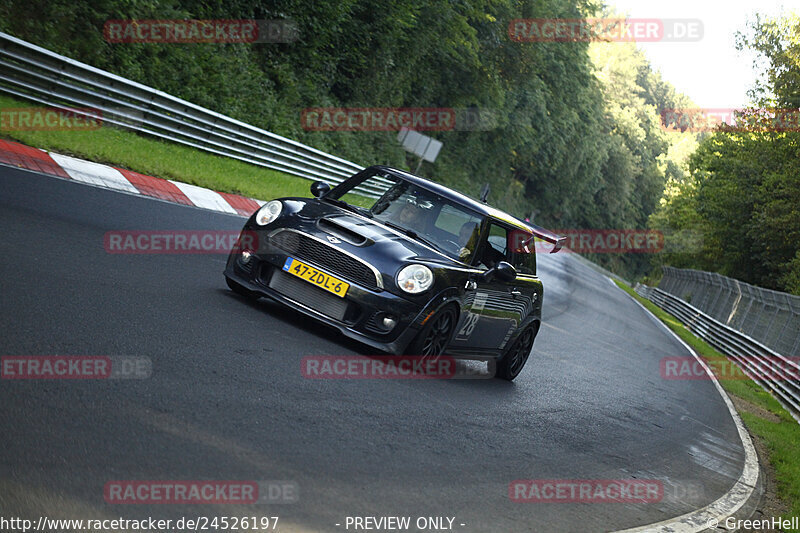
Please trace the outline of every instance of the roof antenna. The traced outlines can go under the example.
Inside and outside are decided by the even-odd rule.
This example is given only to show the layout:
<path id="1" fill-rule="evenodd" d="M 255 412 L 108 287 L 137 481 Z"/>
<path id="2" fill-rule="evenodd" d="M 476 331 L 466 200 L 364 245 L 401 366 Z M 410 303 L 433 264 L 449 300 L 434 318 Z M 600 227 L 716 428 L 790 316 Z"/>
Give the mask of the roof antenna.
<path id="1" fill-rule="evenodd" d="M 488 182 L 483 185 L 483 186 L 480 193 L 480 201 L 484 203 L 487 203 L 487 199 L 490 192 L 490 186 Z"/>

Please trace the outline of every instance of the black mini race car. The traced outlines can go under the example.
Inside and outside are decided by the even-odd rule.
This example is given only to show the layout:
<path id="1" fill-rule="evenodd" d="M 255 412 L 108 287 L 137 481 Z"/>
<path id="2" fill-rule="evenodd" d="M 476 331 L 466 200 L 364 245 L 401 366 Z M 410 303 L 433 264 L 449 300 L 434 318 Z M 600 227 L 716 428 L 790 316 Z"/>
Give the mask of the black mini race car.
<path id="1" fill-rule="evenodd" d="M 314 198 L 282 198 L 266 203 L 246 221 L 239 242 L 228 258 L 224 275 L 231 290 L 246 297 L 267 297 L 339 329 L 344 335 L 390 353 L 429 356 L 445 355 L 492 361 L 498 376 L 512 381 L 525 365 L 540 326 L 543 286 L 536 274 L 535 236 L 553 244 L 552 254 L 564 243 L 561 237 L 429 180 L 390 167 L 372 166 L 352 176 L 332 189 L 324 182 L 314 182 L 310 188 Z M 362 191 L 384 191 L 376 201 L 353 192 L 357 187 Z"/>

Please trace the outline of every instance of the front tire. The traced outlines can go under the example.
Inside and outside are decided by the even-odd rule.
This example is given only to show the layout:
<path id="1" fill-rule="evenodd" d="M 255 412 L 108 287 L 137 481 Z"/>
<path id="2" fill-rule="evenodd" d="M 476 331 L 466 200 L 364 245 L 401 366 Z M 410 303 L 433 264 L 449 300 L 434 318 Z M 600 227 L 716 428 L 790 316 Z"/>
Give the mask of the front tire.
<path id="1" fill-rule="evenodd" d="M 494 366 L 496 370 L 496 377 L 510 381 L 512 381 L 517 377 L 524 367 L 530 355 L 538 328 L 532 327 L 528 327 L 521 333 L 510 347 L 501 360 L 497 361 Z"/>
<path id="2" fill-rule="evenodd" d="M 405 350 L 405 354 L 410 355 L 419 355 L 427 357 L 437 357 L 441 356 L 448 345 L 455 331 L 457 319 L 457 314 L 452 306 L 447 306 L 437 312 L 429 318 L 424 326 L 418 333 Z"/>

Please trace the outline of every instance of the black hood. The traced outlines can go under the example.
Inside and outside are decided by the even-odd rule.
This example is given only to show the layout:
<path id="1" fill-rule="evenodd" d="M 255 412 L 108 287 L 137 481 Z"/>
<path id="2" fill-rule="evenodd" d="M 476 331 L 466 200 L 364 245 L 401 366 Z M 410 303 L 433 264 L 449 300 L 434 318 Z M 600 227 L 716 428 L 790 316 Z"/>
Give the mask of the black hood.
<path id="1" fill-rule="evenodd" d="M 298 230 L 325 240 L 370 262 L 380 260 L 381 264 L 391 259 L 398 263 L 405 263 L 421 259 L 451 265 L 456 264 L 456 261 L 400 231 L 387 227 L 380 222 L 347 209 L 322 200 L 303 198 L 287 198 L 282 200 L 285 206 L 281 226 Z"/>

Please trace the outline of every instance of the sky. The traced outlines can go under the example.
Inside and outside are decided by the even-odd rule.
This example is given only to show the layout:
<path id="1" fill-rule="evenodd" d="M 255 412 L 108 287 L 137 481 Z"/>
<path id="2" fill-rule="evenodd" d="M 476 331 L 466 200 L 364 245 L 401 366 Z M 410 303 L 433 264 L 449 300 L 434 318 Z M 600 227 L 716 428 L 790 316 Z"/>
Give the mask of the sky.
<path id="1" fill-rule="evenodd" d="M 735 47 L 735 33 L 747 30 L 747 22 L 755 19 L 755 12 L 765 15 L 778 15 L 782 12 L 800 11 L 800 0 L 760 0 L 756 2 L 737 0 L 722 1 L 716 0 L 606 0 L 608 4 L 633 18 L 684 19 L 701 19 L 703 26 L 703 38 L 695 42 L 642 42 L 638 44 L 645 52 L 655 70 L 660 70 L 664 79 L 672 84 L 680 92 L 687 94 L 701 108 L 739 108 L 750 102 L 747 93 L 758 77 L 758 71 L 753 68 L 754 55 L 747 52 L 738 52 Z"/>

